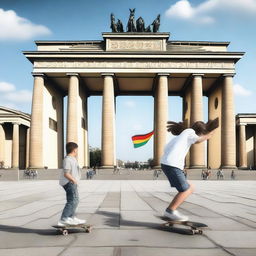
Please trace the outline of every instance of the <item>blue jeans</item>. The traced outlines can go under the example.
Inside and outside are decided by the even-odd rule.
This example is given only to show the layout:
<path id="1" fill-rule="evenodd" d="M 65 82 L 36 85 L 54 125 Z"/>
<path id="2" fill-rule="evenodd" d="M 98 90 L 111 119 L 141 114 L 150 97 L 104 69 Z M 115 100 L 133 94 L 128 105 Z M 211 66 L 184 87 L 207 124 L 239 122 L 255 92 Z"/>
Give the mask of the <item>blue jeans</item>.
<path id="1" fill-rule="evenodd" d="M 161 164 L 161 167 L 163 171 L 167 177 L 171 186 L 171 187 L 175 187 L 179 192 L 183 192 L 187 190 L 190 186 L 189 183 L 188 183 L 184 173 L 183 170 L 180 169 L 176 167 L 163 164 Z"/>
<path id="2" fill-rule="evenodd" d="M 61 218 L 63 221 L 65 218 L 72 217 L 70 218 L 74 217 L 76 209 L 78 205 L 79 201 L 79 197 L 78 193 L 77 184 L 74 184 L 71 182 L 66 183 L 63 187 L 66 192 L 66 199 L 67 201 L 64 208 L 62 213 Z"/>

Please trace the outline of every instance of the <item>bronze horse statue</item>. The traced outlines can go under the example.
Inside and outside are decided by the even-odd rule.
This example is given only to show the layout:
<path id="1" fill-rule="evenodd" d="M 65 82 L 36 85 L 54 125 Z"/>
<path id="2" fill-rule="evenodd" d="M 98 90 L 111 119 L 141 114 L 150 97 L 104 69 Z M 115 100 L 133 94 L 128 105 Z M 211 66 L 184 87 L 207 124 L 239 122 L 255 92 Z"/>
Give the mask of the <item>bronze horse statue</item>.
<path id="1" fill-rule="evenodd" d="M 111 23 L 110 27 L 112 30 L 112 32 L 118 32 L 116 23 L 115 22 L 115 18 L 113 13 L 111 13 Z"/>
<path id="2" fill-rule="evenodd" d="M 123 25 L 120 19 L 118 19 L 117 26 L 117 31 L 120 32 L 124 32 Z"/>
<path id="3" fill-rule="evenodd" d="M 160 23 L 160 14 L 159 14 L 156 19 L 155 19 L 151 25 L 153 25 L 153 32 L 158 32 L 159 31 Z"/>
<path id="4" fill-rule="evenodd" d="M 137 32 L 145 32 L 145 25 L 144 21 L 142 17 L 139 17 L 136 21 L 136 26 Z"/>
<path id="5" fill-rule="evenodd" d="M 129 19 L 127 25 L 127 32 L 136 32 L 136 29 L 134 21 L 135 8 L 133 9 L 128 9 L 130 10 L 130 14 Z"/>

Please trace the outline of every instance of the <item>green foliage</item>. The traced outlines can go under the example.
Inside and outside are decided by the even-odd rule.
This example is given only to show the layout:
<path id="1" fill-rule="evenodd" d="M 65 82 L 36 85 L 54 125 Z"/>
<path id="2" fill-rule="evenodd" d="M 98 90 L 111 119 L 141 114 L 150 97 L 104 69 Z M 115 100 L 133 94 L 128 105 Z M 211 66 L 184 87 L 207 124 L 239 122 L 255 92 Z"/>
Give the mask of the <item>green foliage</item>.
<path id="1" fill-rule="evenodd" d="M 153 158 L 149 158 L 148 160 L 148 164 L 152 169 L 154 165 L 154 161 Z"/>
<path id="2" fill-rule="evenodd" d="M 101 149 L 97 148 L 91 148 L 90 146 L 90 166 L 93 167 L 100 167 L 101 165 Z"/>

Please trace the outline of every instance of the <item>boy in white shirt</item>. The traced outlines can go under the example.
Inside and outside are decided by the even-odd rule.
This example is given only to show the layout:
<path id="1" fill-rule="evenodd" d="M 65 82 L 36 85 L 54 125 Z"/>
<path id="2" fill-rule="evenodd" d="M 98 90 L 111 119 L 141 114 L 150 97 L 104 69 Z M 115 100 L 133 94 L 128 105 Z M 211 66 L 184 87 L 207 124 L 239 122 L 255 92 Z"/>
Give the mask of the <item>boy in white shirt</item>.
<path id="1" fill-rule="evenodd" d="M 66 193 L 66 197 L 67 201 L 64 208 L 62 213 L 61 218 L 58 223 L 59 226 L 84 224 L 87 221 L 79 219 L 75 216 L 76 209 L 78 205 L 79 201 L 78 187 L 78 183 L 81 177 L 81 171 L 79 167 L 77 159 L 78 149 L 78 145 L 73 142 L 68 142 L 66 145 L 66 151 L 67 155 L 65 157 L 63 161 L 63 168 L 61 172 L 59 183 L 64 189 Z"/>
<path id="2" fill-rule="evenodd" d="M 219 119 L 217 118 L 213 120 L 210 120 L 206 123 L 199 121 L 195 122 L 190 128 L 185 129 L 185 123 L 183 122 L 176 123 L 176 122 L 169 121 L 167 126 L 167 130 L 176 136 L 169 141 L 165 147 L 163 155 L 161 159 L 161 167 L 163 171 L 167 177 L 169 181 L 171 186 L 176 188 L 178 190 L 178 194 L 174 197 L 172 201 L 166 210 L 164 216 L 174 221 L 184 221 L 188 220 L 188 217 L 183 215 L 176 210 L 194 190 L 194 185 L 187 181 L 183 171 L 185 158 L 192 144 L 196 143 L 200 143 L 208 139 L 212 136 L 214 130 L 219 126 Z"/>

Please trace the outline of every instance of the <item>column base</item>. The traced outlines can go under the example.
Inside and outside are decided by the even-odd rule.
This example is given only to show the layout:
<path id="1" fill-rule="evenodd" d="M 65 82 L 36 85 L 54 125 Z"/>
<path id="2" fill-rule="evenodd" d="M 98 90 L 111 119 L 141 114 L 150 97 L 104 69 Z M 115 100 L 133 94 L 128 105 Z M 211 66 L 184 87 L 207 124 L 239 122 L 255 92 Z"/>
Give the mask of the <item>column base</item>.
<path id="1" fill-rule="evenodd" d="M 45 167 L 41 167 L 39 166 L 37 167 L 28 167 L 29 170 L 41 169 L 45 169 Z"/>
<path id="2" fill-rule="evenodd" d="M 219 168 L 223 169 L 238 169 L 237 166 L 232 166 L 224 165 Z"/>
<path id="3" fill-rule="evenodd" d="M 188 169 L 206 169 L 208 168 L 204 165 L 195 165 L 188 167 Z"/>
<path id="4" fill-rule="evenodd" d="M 114 169 L 114 165 L 112 166 L 102 166 L 98 168 L 100 169 Z"/>
<path id="5" fill-rule="evenodd" d="M 155 165 L 157 166 L 153 166 L 152 169 L 161 169 L 161 165 Z"/>
<path id="6" fill-rule="evenodd" d="M 237 169 L 241 170 L 245 170 L 250 169 L 246 166 L 242 166 L 237 168 Z"/>

